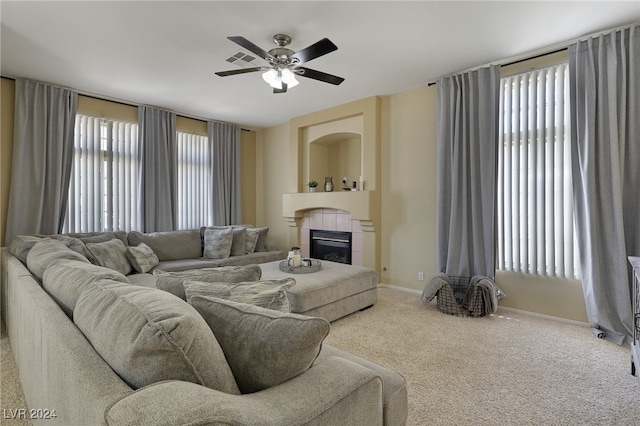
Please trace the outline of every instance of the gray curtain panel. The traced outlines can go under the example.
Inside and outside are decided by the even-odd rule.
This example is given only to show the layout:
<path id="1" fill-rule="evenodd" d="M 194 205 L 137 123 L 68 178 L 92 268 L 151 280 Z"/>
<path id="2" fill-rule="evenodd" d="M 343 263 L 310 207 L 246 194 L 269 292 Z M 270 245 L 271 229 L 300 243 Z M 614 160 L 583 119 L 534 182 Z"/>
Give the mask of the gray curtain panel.
<path id="1" fill-rule="evenodd" d="M 61 232 L 67 207 L 69 182 L 73 159 L 74 127 L 77 103 L 77 93 L 70 90 L 24 79 L 16 79 L 15 88 L 15 108 L 12 170 L 6 228 L 5 242 L 7 246 L 16 235 L 37 233 L 52 234 Z"/>
<path id="2" fill-rule="evenodd" d="M 211 151 L 212 159 L 212 191 L 213 197 L 212 201 L 213 225 L 225 225 L 238 224 L 242 223 L 241 204 L 240 171 L 240 129 L 234 125 L 218 122 L 208 121 L 208 136 L 212 147 Z"/>
<path id="3" fill-rule="evenodd" d="M 621 344 L 632 335 L 631 284 L 629 277 L 627 255 L 640 255 L 640 25 L 636 25 L 578 42 L 570 46 L 570 79 L 572 134 L 572 173 L 574 189 L 575 219 L 580 254 L 583 288 L 589 322 L 598 335 Z"/>
<path id="4" fill-rule="evenodd" d="M 174 113 L 147 106 L 140 106 L 138 110 L 139 140 L 140 170 L 140 223 L 142 232 L 169 231 L 176 229 L 177 219 L 177 152 L 176 117 Z"/>
<path id="5" fill-rule="evenodd" d="M 500 68 L 493 66 L 441 79 L 438 83 L 437 151 L 438 161 L 437 225 L 438 229 L 438 270 L 452 276 L 467 276 L 484 275 L 493 279 L 495 275 L 495 220 L 499 94 Z"/>

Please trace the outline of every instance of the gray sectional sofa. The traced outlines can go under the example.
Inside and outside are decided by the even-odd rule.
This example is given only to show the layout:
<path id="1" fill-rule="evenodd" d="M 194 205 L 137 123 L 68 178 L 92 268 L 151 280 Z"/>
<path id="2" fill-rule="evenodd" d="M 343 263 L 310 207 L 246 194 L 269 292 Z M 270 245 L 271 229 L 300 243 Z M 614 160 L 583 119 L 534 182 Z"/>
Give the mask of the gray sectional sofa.
<path id="1" fill-rule="evenodd" d="M 192 424 L 250 425 L 404 425 L 407 414 L 407 392 L 405 380 L 400 374 L 322 343 L 331 326 L 325 319 L 275 311 L 226 300 L 196 296 L 189 303 L 154 286 L 158 278 L 150 272 L 126 275 L 118 271 L 118 259 L 102 259 L 108 266 L 96 265 L 97 248 L 106 246 L 103 234 L 85 234 L 41 239 L 24 238 L 9 249 L 2 249 L 2 310 L 27 402 L 31 408 L 55 412 L 55 416 L 41 422 L 49 424 L 111 424 L 164 425 Z M 174 271 L 193 269 L 194 261 L 208 268 L 210 260 L 193 257 L 178 259 L 162 251 L 171 237 L 177 237 L 169 245 L 185 255 L 195 255 L 189 240 L 197 241 L 192 231 L 177 235 L 157 234 L 113 234 L 107 241 L 118 239 L 129 247 L 143 241 L 159 259 L 155 269 L 175 267 Z M 285 257 L 281 251 L 254 251 L 254 263 L 241 254 L 236 265 L 224 264 L 215 271 L 228 280 L 243 279 L 245 273 L 256 274 L 255 260 L 270 253 L 278 259 Z M 197 230 L 198 244 L 203 244 L 203 231 Z"/>

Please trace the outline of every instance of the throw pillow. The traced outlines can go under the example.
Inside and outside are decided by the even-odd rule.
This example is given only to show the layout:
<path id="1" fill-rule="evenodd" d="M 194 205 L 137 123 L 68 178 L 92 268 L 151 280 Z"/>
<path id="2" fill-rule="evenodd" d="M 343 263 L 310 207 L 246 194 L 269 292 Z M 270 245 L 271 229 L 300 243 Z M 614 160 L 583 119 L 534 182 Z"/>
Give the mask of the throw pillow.
<path id="1" fill-rule="evenodd" d="M 97 243 L 86 243 L 87 249 L 91 255 L 95 258 L 99 265 L 119 272 L 125 275 L 129 274 L 132 270 L 132 267 L 127 258 L 127 250 L 123 242 L 118 239 L 113 239 L 108 241 Z"/>
<path id="2" fill-rule="evenodd" d="M 222 229 L 207 228 L 204 233 L 204 250 L 203 257 L 215 259 L 224 259 L 230 257 L 233 238 L 233 231 L 231 227 Z"/>
<path id="3" fill-rule="evenodd" d="M 102 279 L 107 279 L 129 284 L 129 280 L 122 274 L 116 271 L 89 263 L 74 260 L 62 259 L 54 262 L 44 272 L 42 281 L 44 287 L 49 294 L 58 304 L 69 317 L 72 318 L 77 301 L 84 287 L 90 283 L 96 282 Z"/>
<path id="4" fill-rule="evenodd" d="M 69 249 L 65 244 L 57 240 L 49 238 L 44 238 L 32 247 L 27 256 L 27 267 L 35 276 L 42 280 L 45 270 L 55 261 L 59 259 L 69 259 L 76 260 L 87 263 L 91 263 L 85 257 L 78 253 Z"/>
<path id="5" fill-rule="evenodd" d="M 85 243 L 81 240 L 77 238 L 65 235 L 60 234 L 52 237 L 62 242 L 70 249 L 79 253 L 85 257 L 89 260 L 90 255 L 86 247 Z"/>
<path id="6" fill-rule="evenodd" d="M 269 251 L 267 248 L 267 239 L 268 235 L 269 227 L 262 227 L 258 228 L 253 228 L 259 231 L 259 235 L 254 252 L 260 252 Z"/>
<path id="7" fill-rule="evenodd" d="M 245 225 L 232 225 L 228 226 L 214 226 L 210 228 L 217 229 L 226 229 L 231 228 L 233 236 L 231 248 L 230 252 L 230 256 L 240 256 L 245 254 L 246 227 Z"/>
<path id="8" fill-rule="evenodd" d="M 206 268 L 183 271 L 171 272 L 157 269 L 152 272 L 157 279 L 156 284 L 157 288 L 171 293 L 179 297 L 184 300 L 186 300 L 184 281 L 189 280 L 207 282 L 217 282 L 232 283 L 248 281 L 257 281 L 261 278 L 262 270 L 259 265 L 254 264 L 243 266 L 227 266 L 215 268 Z"/>
<path id="9" fill-rule="evenodd" d="M 201 314 L 217 338 L 234 375 L 241 393 L 252 393 L 275 386 L 301 374 L 309 368 L 318 356 L 322 343 L 330 331 L 330 324 L 324 319 L 274 311 L 255 306 L 212 297 L 194 296 L 190 303 Z"/>
<path id="10" fill-rule="evenodd" d="M 237 385 L 216 338 L 200 314 L 188 304 L 160 290 L 124 284 L 106 280 L 86 285 L 77 302 L 73 320 L 98 353 L 125 382 L 135 389 L 165 380 L 181 380 L 195 383 L 230 394 L 240 394 Z"/>
<path id="11" fill-rule="evenodd" d="M 247 228 L 245 238 L 245 254 L 247 254 L 255 252 L 258 240 L 260 236 L 260 232 L 261 232 L 259 228 Z"/>
<path id="12" fill-rule="evenodd" d="M 145 273 L 149 271 L 159 263 L 159 259 L 158 258 L 150 247 L 144 243 L 140 243 L 137 247 L 127 247 L 127 258 L 134 269 L 139 273 Z"/>
<path id="13" fill-rule="evenodd" d="M 277 311 L 284 312 L 290 312 L 290 304 L 288 300 L 286 290 L 297 284 L 294 278 L 286 278 L 279 280 L 269 280 L 254 282 L 243 282 L 231 284 L 219 282 L 213 283 L 194 281 L 185 281 L 184 284 L 187 302 L 190 302 L 192 297 L 197 296 L 209 296 L 216 297 L 242 303 L 250 304 Z"/>
<path id="14" fill-rule="evenodd" d="M 27 265 L 27 256 L 29 252 L 33 247 L 37 243 L 43 240 L 43 237 L 38 236 L 26 235 L 19 235 L 14 238 L 11 242 L 9 246 L 9 252 L 17 258 L 24 264 Z"/>

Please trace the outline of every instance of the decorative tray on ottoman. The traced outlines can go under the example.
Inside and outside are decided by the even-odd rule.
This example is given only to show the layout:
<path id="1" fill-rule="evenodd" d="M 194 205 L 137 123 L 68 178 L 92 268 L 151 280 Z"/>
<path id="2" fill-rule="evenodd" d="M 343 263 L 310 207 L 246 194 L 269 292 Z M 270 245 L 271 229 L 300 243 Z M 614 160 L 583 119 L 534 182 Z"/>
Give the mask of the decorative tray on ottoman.
<path id="1" fill-rule="evenodd" d="M 296 267 L 288 265 L 288 261 L 286 260 L 279 262 L 279 269 L 283 272 L 297 274 L 302 274 L 318 272 L 322 269 L 322 265 L 319 260 L 311 259 L 304 259 L 311 262 L 310 266 L 305 266 L 303 260 L 303 265 Z"/>

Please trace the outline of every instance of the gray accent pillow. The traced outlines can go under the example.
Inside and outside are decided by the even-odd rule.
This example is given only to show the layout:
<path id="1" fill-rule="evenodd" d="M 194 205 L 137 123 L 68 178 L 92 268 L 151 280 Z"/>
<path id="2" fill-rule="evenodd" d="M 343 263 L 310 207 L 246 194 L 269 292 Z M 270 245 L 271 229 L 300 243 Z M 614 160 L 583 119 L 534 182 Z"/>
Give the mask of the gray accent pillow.
<path id="1" fill-rule="evenodd" d="M 159 263 L 159 259 L 158 258 L 150 247 L 144 243 L 140 243 L 138 246 L 134 247 L 129 246 L 126 253 L 128 260 L 137 273 L 145 273 L 149 271 Z"/>
<path id="2" fill-rule="evenodd" d="M 233 238 L 233 229 L 229 227 L 229 228 L 218 229 L 210 228 L 205 229 L 204 234 L 204 250 L 203 257 L 215 259 L 224 259 L 230 257 Z"/>
<path id="3" fill-rule="evenodd" d="M 252 253 L 256 250 L 257 243 L 260 236 L 260 232 L 261 232 L 259 228 L 246 228 L 245 243 L 245 254 Z"/>
<path id="4" fill-rule="evenodd" d="M 157 278 L 156 288 L 172 293 L 184 300 L 186 300 L 184 281 L 218 282 L 233 283 L 247 281 L 257 281 L 261 278 L 262 270 L 259 265 L 253 264 L 244 266 L 228 266 L 213 268 L 206 268 L 172 272 L 157 269 L 153 271 L 153 275 Z"/>
<path id="5" fill-rule="evenodd" d="M 240 391 L 244 394 L 255 392 L 275 386 L 301 374 L 309 368 L 318 356 L 323 342 L 330 330 L 330 324 L 324 319 L 274 311 L 255 306 L 212 297 L 196 296 L 191 299 L 191 305 L 198 310 L 216 336 L 232 370 Z"/>
<path id="6" fill-rule="evenodd" d="M 233 236 L 231 249 L 230 256 L 241 256 L 245 254 L 246 229 L 247 228 L 241 227 L 232 227 Z"/>
<path id="7" fill-rule="evenodd" d="M 43 237 L 27 235 L 19 235 L 14 238 L 11 242 L 9 246 L 9 252 L 21 261 L 22 263 L 27 264 L 27 257 L 29 252 L 33 247 L 37 243 L 43 240 Z"/>
<path id="8" fill-rule="evenodd" d="M 160 290 L 103 280 L 86 285 L 78 300 L 74 314 L 74 322 L 99 354 L 124 381 L 135 389 L 165 380 L 180 380 L 196 383 L 225 393 L 240 394 L 237 385 L 216 338 L 200 314 L 187 303 Z"/>
<path id="9" fill-rule="evenodd" d="M 65 235 L 59 234 L 61 235 L 55 235 L 51 237 L 64 243 L 68 248 L 81 254 L 89 260 L 90 255 L 88 251 L 84 242 L 78 238 L 72 237 Z"/>
<path id="10" fill-rule="evenodd" d="M 258 230 L 259 231 L 259 235 L 254 251 L 257 252 L 271 251 L 267 249 L 267 239 L 268 235 L 269 227 L 260 227 L 258 228 L 253 228 Z"/>
<path id="11" fill-rule="evenodd" d="M 129 274 L 132 270 L 132 266 L 127 258 L 127 250 L 123 242 L 118 239 L 113 239 L 108 241 L 97 243 L 87 243 L 86 246 L 90 254 L 95 258 L 99 265 L 119 272 L 125 275 Z"/>
<path id="12" fill-rule="evenodd" d="M 187 302 L 191 302 L 191 298 L 195 296 L 209 296 L 216 297 L 242 303 L 250 304 L 273 310 L 287 313 L 290 312 L 290 304 L 288 300 L 286 290 L 294 286 L 297 282 L 292 277 L 279 280 L 269 280 L 253 282 L 225 283 L 218 282 L 212 283 L 196 281 L 185 281 L 184 283 L 186 298 Z"/>
<path id="13" fill-rule="evenodd" d="M 27 267 L 33 274 L 41 280 L 46 269 L 55 261 L 59 259 L 68 259 L 77 260 L 81 262 L 90 263 L 88 259 L 77 252 L 70 250 L 63 242 L 50 238 L 45 238 L 33 245 L 27 256 Z"/>
<path id="14" fill-rule="evenodd" d="M 135 231 L 128 232 L 128 240 L 129 246 L 137 246 L 142 242 L 148 245 L 158 257 L 160 261 L 173 260 L 192 259 L 202 257 L 202 244 L 199 230 L 178 230 L 173 231 L 146 233 Z"/>
<path id="15" fill-rule="evenodd" d="M 102 279 L 107 279 L 129 284 L 129 280 L 122 274 L 116 271 L 89 263 L 74 260 L 61 259 L 54 262 L 46 269 L 43 275 L 43 286 L 50 295 L 70 318 L 72 318 L 77 301 L 83 289 L 87 284 L 96 282 Z"/>

